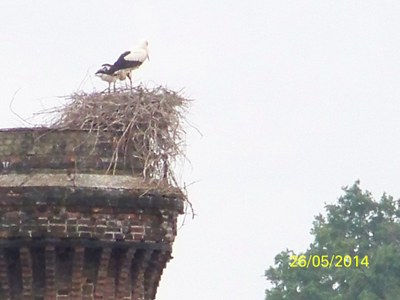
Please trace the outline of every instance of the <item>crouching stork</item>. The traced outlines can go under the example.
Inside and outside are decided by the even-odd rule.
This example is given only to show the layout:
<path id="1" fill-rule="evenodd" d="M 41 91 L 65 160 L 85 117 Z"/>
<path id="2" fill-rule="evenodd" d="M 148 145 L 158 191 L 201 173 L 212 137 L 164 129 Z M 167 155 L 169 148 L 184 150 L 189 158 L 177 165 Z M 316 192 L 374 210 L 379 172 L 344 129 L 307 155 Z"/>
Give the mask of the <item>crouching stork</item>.
<path id="1" fill-rule="evenodd" d="M 113 74 L 110 70 L 112 66 L 111 64 L 103 64 L 101 69 L 100 69 L 94 74 L 97 76 L 101 79 L 109 84 L 108 89 L 109 92 L 111 92 L 111 83 L 113 83 L 113 90 L 115 93 L 116 89 L 115 83 L 117 79 L 117 76 Z"/>

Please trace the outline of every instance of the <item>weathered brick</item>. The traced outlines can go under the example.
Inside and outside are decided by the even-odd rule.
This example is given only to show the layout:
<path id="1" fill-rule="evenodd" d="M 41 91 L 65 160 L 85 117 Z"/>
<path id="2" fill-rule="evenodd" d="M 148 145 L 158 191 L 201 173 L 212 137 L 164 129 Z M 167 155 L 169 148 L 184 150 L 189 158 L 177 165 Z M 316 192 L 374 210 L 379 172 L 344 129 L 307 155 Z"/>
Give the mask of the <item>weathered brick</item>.
<path id="1" fill-rule="evenodd" d="M 56 233 L 66 232 L 67 226 L 65 225 L 61 225 L 49 224 L 48 229 L 49 232 Z"/>
<path id="2" fill-rule="evenodd" d="M 115 240 L 118 240 L 116 241 L 120 240 L 124 240 L 125 237 L 124 234 L 120 233 L 115 233 L 114 236 Z"/>
<path id="3" fill-rule="evenodd" d="M 79 232 L 84 232 L 82 231 L 90 232 L 92 228 L 88 226 L 78 226 L 77 229 Z"/>
<path id="4" fill-rule="evenodd" d="M 133 234 L 133 236 L 134 240 L 139 241 L 143 240 L 144 239 L 144 235 L 140 234 Z"/>
<path id="5" fill-rule="evenodd" d="M 82 238 L 90 238 L 92 237 L 92 233 L 90 232 L 79 232 L 79 237 Z"/>
<path id="6" fill-rule="evenodd" d="M 49 224 L 49 222 L 48 218 L 44 217 L 40 217 L 36 220 L 36 224 L 39 225 L 45 225 Z"/>
<path id="7" fill-rule="evenodd" d="M 74 233 L 78 231 L 78 226 L 74 225 L 67 225 L 66 228 L 67 232 L 70 233 Z"/>
<path id="8" fill-rule="evenodd" d="M 112 232 L 106 232 L 103 236 L 104 239 L 113 240 L 114 238 L 114 233 Z"/>
<path id="9" fill-rule="evenodd" d="M 92 220 L 91 222 L 90 218 L 82 218 L 77 220 L 77 224 L 82 225 L 90 225 L 92 224 Z"/>
<path id="10" fill-rule="evenodd" d="M 104 234 L 107 229 L 107 227 L 103 225 L 100 225 L 95 227 L 95 232 L 100 234 Z"/>
<path id="11" fill-rule="evenodd" d="M 54 217 L 52 218 L 50 218 L 49 222 L 53 224 L 67 224 L 66 219 L 67 218 Z"/>
<path id="12" fill-rule="evenodd" d="M 67 219 L 67 225 L 74 225 L 78 223 L 76 218 L 72 218 L 74 219 Z"/>
<path id="13" fill-rule="evenodd" d="M 143 226 L 133 225 L 135 226 L 131 226 L 131 232 L 134 234 L 144 234 L 144 230 L 145 231 Z"/>

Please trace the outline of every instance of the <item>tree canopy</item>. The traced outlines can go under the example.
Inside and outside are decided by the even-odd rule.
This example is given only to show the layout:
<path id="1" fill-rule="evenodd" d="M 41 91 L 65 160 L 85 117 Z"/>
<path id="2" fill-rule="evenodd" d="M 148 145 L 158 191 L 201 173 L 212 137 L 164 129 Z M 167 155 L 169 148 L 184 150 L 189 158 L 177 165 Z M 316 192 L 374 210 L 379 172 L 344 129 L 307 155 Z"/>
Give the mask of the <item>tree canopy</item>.
<path id="1" fill-rule="evenodd" d="M 290 250 L 283 251 L 275 256 L 275 265 L 269 268 L 265 273 L 266 278 L 272 283 L 272 287 L 266 291 L 266 300 L 318 300 L 323 299 L 344 300 L 365 300 L 400 299 L 400 216 L 399 201 L 394 200 L 391 196 L 384 194 L 379 201 L 375 201 L 369 192 L 361 190 L 358 181 L 353 186 L 343 188 L 345 194 L 339 198 L 337 204 L 325 206 L 326 214 L 316 216 L 311 231 L 315 239 L 304 253 L 295 253 Z"/>

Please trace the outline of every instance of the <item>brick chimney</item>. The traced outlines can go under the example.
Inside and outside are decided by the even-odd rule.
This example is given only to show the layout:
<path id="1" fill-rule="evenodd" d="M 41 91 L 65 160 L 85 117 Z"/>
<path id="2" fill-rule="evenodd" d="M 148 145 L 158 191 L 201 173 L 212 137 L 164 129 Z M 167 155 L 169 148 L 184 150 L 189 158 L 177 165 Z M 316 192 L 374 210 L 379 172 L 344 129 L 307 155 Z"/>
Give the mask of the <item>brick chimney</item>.
<path id="1" fill-rule="evenodd" d="M 176 235 L 177 216 L 183 212 L 184 196 L 180 190 L 165 184 L 145 182 L 141 176 L 142 167 L 139 161 L 124 159 L 123 155 L 119 156 L 114 175 L 107 174 L 106 170 L 110 166 L 115 140 L 113 136 L 105 133 L 100 136 L 83 130 L 58 130 L 43 128 L 19 129 L 0 130 L 0 299 L 45 299 L 49 300 L 74 299 L 113 299 L 147 300 L 154 299 L 163 270 L 171 257 L 172 245 Z"/>

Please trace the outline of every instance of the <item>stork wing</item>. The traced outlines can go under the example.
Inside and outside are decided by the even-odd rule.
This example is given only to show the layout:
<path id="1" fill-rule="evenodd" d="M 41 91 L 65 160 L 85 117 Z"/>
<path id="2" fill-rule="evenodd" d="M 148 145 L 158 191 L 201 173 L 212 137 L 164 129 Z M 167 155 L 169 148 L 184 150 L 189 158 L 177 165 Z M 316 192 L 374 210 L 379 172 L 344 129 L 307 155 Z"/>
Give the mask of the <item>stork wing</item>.
<path id="1" fill-rule="evenodd" d="M 131 53 L 131 51 L 124 51 L 126 52 L 122 53 L 114 64 L 115 65 L 120 65 L 124 60 L 125 62 L 125 57 Z"/>
<path id="2" fill-rule="evenodd" d="M 128 68 L 130 66 L 127 66 L 127 62 L 125 59 L 125 58 L 129 53 L 130 55 L 130 51 L 125 51 L 127 52 L 122 53 L 117 60 L 110 68 L 109 70 L 111 74 L 113 74 L 118 71 L 121 70 Z"/>
<path id="3" fill-rule="evenodd" d="M 131 51 L 127 51 L 120 55 L 120 56 L 110 69 L 110 71 L 113 74 L 118 71 L 120 70 L 129 69 L 133 69 L 139 67 L 142 63 L 142 61 L 136 60 L 130 60 L 126 58 L 131 57 L 137 57 L 136 53 L 135 55 L 134 53 L 133 56 Z"/>

